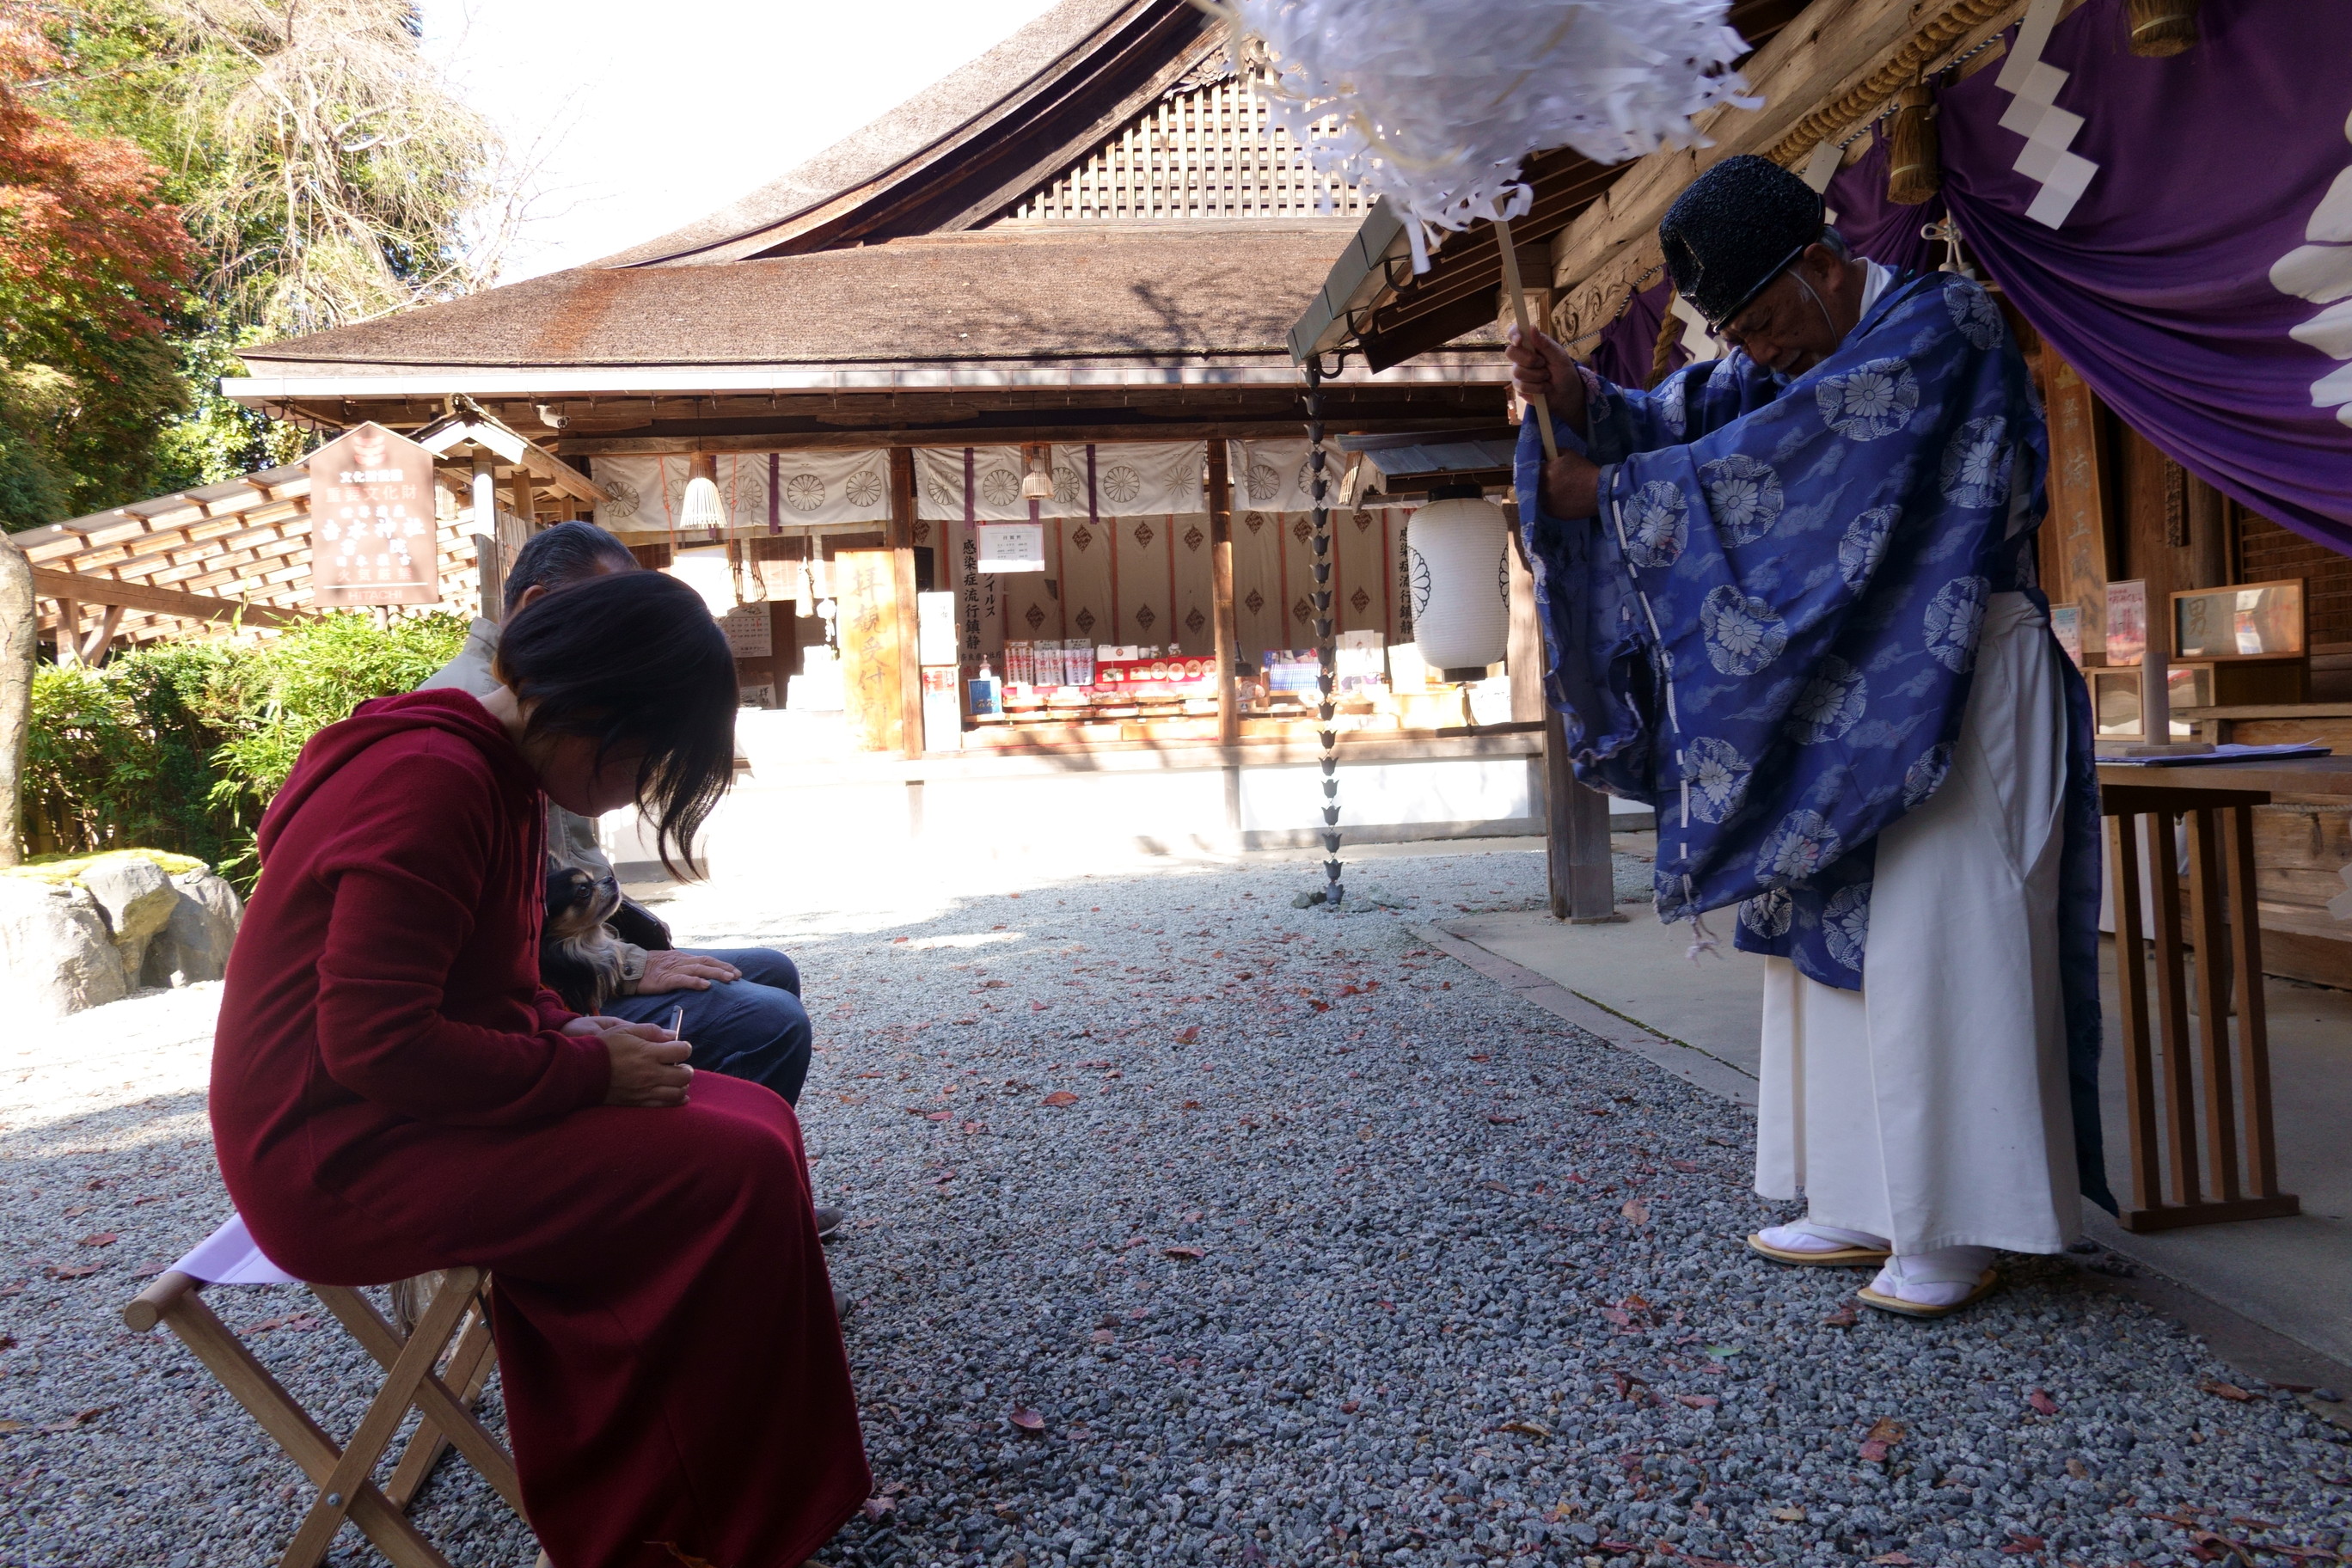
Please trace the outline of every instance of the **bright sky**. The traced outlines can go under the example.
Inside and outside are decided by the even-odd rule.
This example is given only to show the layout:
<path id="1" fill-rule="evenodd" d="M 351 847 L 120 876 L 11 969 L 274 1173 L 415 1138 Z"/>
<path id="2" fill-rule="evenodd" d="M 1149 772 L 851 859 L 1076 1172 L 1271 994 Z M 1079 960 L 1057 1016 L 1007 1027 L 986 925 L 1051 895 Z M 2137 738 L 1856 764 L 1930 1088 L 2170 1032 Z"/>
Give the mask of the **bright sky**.
<path id="1" fill-rule="evenodd" d="M 517 154 L 539 158 L 541 197 L 502 277 L 509 282 L 590 261 L 688 222 L 761 185 L 939 79 L 1051 7 L 1049 0 L 422 0 L 429 46 L 447 63 L 466 97 L 497 121 Z"/>

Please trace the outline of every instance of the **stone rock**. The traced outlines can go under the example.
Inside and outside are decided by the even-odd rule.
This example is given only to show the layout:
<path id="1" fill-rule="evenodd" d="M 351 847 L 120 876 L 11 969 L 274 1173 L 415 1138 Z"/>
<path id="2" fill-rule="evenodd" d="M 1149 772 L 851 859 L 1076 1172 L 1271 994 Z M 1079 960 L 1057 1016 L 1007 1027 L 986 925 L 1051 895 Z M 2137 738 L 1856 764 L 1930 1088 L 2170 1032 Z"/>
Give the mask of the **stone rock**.
<path id="1" fill-rule="evenodd" d="M 171 879 L 177 894 L 166 927 L 151 941 L 141 976 L 141 984 L 152 986 L 181 985 L 222 979 L 242 914 L 241 900 L 228 882 L 206 869 L 180 874 Z"/>
<path id="2" fill-rule="evenodd" d="M 61 1016 L 127 995 L 131 983 L 100 902 L 84 888 L 19 878 L 0 878 L 0 978 L 12 1005 L 40 1016 Z"/>
<path id="3" fill-rule="evenodd" d="M 103 911 L 126 975 L 141 975 L 150 940 L 167 927 L 180 899 L 169 875 L 145 857 L 128 854 L 99 859 L 81 870 L 79 879 Z"/>

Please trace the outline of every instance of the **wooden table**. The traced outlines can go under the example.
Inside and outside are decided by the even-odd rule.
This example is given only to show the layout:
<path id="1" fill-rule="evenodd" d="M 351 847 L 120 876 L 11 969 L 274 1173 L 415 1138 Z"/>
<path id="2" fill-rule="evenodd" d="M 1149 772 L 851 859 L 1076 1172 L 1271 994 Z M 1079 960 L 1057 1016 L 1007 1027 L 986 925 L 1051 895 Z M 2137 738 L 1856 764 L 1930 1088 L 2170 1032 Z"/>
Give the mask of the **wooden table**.
<path id="1" fill-rule="evenodd" d="M 2133 1231 L 2297 1214 L 2300 1200 L 2278 1188 L 2251 812 L 2276 794 L 2352 798 L 2352 758 L 2326 757 L 2159 767 L 2104 763 L 2098 769 L 2105 816 L 2130 1129 L 2131 1194 L 2119 1220 Z M 2176 874 L 2175 821 L 2188 824 L 2188 909 Z M 2186 952 L 2195 950 L 2198 1027 L 2191 1040 Z M 2155 1018 L 2151 1018 L 2147 955 L 2151 928 L 2155 952 Z M 2237 1029 L 2229 1028 L 2234 992 Z"/>

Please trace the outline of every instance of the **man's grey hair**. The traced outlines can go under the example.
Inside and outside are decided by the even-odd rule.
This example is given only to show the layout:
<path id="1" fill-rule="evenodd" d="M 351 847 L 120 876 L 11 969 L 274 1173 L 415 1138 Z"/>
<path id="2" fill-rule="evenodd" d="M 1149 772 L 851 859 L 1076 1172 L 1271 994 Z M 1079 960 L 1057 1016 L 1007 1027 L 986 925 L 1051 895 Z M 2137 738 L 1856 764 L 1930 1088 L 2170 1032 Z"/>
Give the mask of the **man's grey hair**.
<path id="1" fill-rule="evenodd" d="M 542 586 L 551 592 L 607 572 L 636 570 L 641 563 L 616 535 L 591 522 L 568 520 L 536 533 L 524 543 L 506 574 L 504 588 L 504 609 L 510 615 L 531 586 Z"/>

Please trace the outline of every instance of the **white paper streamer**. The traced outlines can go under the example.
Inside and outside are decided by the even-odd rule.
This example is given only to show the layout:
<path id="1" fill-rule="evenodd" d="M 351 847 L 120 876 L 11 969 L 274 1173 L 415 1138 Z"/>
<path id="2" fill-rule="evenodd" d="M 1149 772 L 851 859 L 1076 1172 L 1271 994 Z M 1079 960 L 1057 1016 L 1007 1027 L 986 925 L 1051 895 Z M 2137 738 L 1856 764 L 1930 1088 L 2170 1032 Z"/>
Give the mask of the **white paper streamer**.
<path id="1" fill-rule="evenodd" d="M 1731 65 L 1747 46 L 1725 23 L 1727 0 L 1195 0 L 1261 46 L 1267 79 L 1259 85 L 1273 115 L 1318 168 L 1390 199 L 1407 220 L 1416 271 L 1425 270 L 1433 232 L 1525 215 L 1532 194 L 1517 178 L 1520 160 L 1533 151 L 1567 145 L 1601 163 L 1615 163 L 1668 146 L 1704 144 L 1690 117 L 1718 101 L 1756 107 Z"/>

